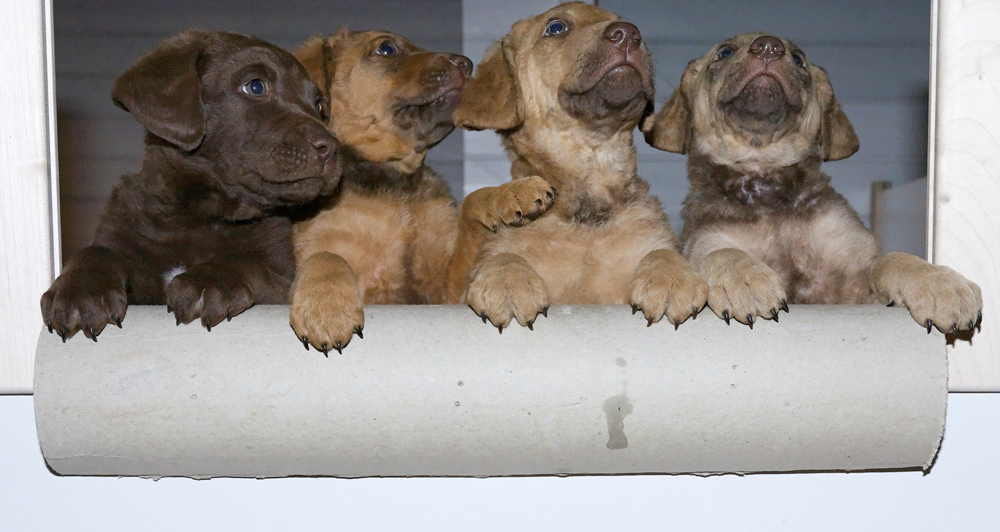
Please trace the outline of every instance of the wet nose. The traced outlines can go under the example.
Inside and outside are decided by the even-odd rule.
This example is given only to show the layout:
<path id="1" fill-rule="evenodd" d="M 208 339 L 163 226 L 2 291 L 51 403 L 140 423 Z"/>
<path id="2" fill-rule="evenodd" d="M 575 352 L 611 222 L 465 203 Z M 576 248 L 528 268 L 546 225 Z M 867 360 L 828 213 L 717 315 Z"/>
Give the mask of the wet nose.
<path id="1" fill-rule="evenodd" d="M 470 59 L 462 55 L 454 54 L 450 54 L 448 60 L 452 64 L 457 67 L 467 76 L 471 75 L 473 67 L 472 63 Z"/>
<path id="2" fill-rule="evenodd" d="M 638 28 L 634 25 L 626 22 L 619 21 L 611 24 L 605 30 L 604 35 L 613 45 L 619 48 L 628 49 L 633 47 L 641 42 L 641 35 Z"/>
<path id="3" fill-rule="evenodd" d="M 757 38 L 750 44 L 750 52 L 759 59 L 766 61 L 771 61 L 781 58 L 785 52 L 785 47 L 781 40 L 773 36 L 765 35 Z"/>
<path id="4" fill-rule="evenodd" d="M 323 158 L 327 158 L 333 155 L 340 147 L 340 143 L 333 137 L 327 133 L 326 134 L 316 133 L 309 138 L 309 142 L 316 151 L 319 156 Z"/>

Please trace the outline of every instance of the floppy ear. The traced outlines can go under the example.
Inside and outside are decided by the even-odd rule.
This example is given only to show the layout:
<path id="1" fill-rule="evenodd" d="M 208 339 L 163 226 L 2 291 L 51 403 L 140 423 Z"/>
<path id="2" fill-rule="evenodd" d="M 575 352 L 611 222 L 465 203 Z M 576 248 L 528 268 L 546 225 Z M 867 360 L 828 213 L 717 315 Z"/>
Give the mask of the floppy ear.
<path id="1" fill-rule="evenodd" d="M 295 57 L 303 64 L 310 78 L 321 90 L 325 95 L 328 89 L 324 73 L 325 69 L 325 64 L 324 49 L 326 45 L 326 37 L 312 37 L 297 48 L 294 52 Z"/>
<path id="2" fill-rule="evenodd" d="M 493 129 L 501 130 L 514 128 L 522 122 L 520 98 L 505 38 L 500 42 L 495 44 L 488 49 L 482 62 L 476 67 L 476 71 L 466 84 L 462 92 L 460 101 L 452 116 L 457 127 L 473 130 Z"/>
<path id="3" fill-rule="evenodd" d="M 692 62 L 685 71 L 680 84 L 674 91 L 670 99 L 654 117 L 647 117 L 642 123 L 640 128 L 648 144 L 660 150 L 682 154 L 686 154 L 689 148 L 692 125 L 692 113 L 691 104 L 686 94 L 686 86 L 690 83 L 689 77 L 694 75 L 692 70 L 694 66 Z"/>
<path id="4" fill-rule="evenodd" d="M 820 141 L 823 161 L 834 161 L 844 159 L 855 153 L 859 148 L 859 140 L 849 120 L 834 96 L 832 87 L 824 70 L 816 66 L 813 72 L 819 95 L 823 104 L 820 131 Z"/>
<path id="5" fill-rule="evenodd" d="M 112 90 L 112 98 L 116 105 L 131 113 L 135 119 L 151 133 L 187 151 L 192 151 L 200 145 L 205 133 L 205 119 L 201 93 L 202 88 L 197 64 L 211 34 L 207 32 L 190 31 L 164 41 L 122 74 L 116 81 Z"/>

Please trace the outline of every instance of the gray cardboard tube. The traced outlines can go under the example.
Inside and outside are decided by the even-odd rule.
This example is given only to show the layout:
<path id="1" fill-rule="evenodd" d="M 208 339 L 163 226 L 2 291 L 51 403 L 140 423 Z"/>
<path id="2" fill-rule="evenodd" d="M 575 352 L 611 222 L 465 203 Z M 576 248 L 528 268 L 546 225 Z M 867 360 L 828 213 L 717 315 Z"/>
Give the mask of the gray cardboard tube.
<path id="1" fill-rule="evenodd" d="M 129 307 L 123 330 L 109 326 L 95 344 L 79 334 L 64 344 L 58 336 L 42 331 L 35 366 L 35 405 L 39 442 L 48 465 L 59 474 L 163 477 L 406 476 L 476 476 L 928 469 L 941 442 L 947 399 L 947 366 L 943 336 L 924 332 L 904 310 L 870 306 L 795 306 L 777 322 L 759 320 L 754 328 L 726 324 L 708 311 L 676 330 L 664 321 L 649 327 L 626 306 L 554 307 L 529 330 L 515 325 L 500 335 L 465 307 L 391 306 L 366 308 L 365 339 L 355 338 L 341 355 L 306 351 L 289 328 L 287 306 L 256 307 L 208 332 L 199 325 L 176 326 L 164 307 Z"/>

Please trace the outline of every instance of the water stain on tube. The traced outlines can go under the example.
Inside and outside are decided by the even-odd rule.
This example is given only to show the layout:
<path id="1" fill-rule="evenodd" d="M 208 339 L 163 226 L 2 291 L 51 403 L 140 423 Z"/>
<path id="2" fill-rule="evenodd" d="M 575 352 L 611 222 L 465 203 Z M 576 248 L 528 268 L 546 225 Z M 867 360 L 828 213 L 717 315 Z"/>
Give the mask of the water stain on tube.
<path id="1" fill-rule="evenodd" d="M 623 393 L 609 398 L 603 403 L 603 407 L 607 422 L 609 437 L 607 448 L 613 450 L 627 449 L 628 441 L 624 431 L 625 426 L 624 422 L 624 418 L 633 411 L 633 407 L 626 394 Z"/>

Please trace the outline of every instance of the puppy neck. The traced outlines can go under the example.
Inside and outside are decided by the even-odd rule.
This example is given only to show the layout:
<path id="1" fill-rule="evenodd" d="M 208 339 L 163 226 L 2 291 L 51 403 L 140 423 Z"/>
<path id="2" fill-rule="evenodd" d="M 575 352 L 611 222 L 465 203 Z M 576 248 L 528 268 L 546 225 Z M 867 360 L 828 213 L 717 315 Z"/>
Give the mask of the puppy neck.
<path id="1" fill-rule="evenodd" d="M 727 213 L 732 217 L 743 218 L 754 218 L 763 214 L 785 212 L 803 212 L 814 208 L 820 195 L 830 192 L 829 177 L 820 171 L 820 160 L 818 156 L 808 156 L 794 164 L 781 167 L 772 166 L 767 171 L 748 171 L 744 168 L 716 163 L 712 157 L 704 154 L 693 154 L 689 157 L 688 170 L 692 197 L 698 197 L 697 203 L 710 210 L 717 209 L 720 215 Z"/>
<path id="2" fill-rule="evenodd" d="M 541 176 L 559 191 L 559 198 L 550 212 L 555 212 L 568 219 L 595 218 L 590 213 L 604 213 L 595 217 L 610 216 L 615 206 L 621 204 L 623 197 L 633 195 L 637 172 L 636 153 L 631 129 L 620 131 L 609 136 L 583 131 L 578 128 L 570 129 L 542 126 L 536 129 L 525 126 L 517 130 L 501 133 L 508 156 L 511 160 L 513 177 Z"/>
<path id="3" fill-rule="evenodd" d="M 377 162 L 369 160 L 358 152 L 350 148 L 344 148 L 341 153 L 343 168 L 341 180 L 343 187 L 359 192 L 371 194 L 400 193 L 407 194 L 413 192 L 422 180 L 424 172 L 429 170 L 423 163 L 424 158 L 421 154 L 415 168 L 410 164 L 399 164 L 400 161 Z"/>

